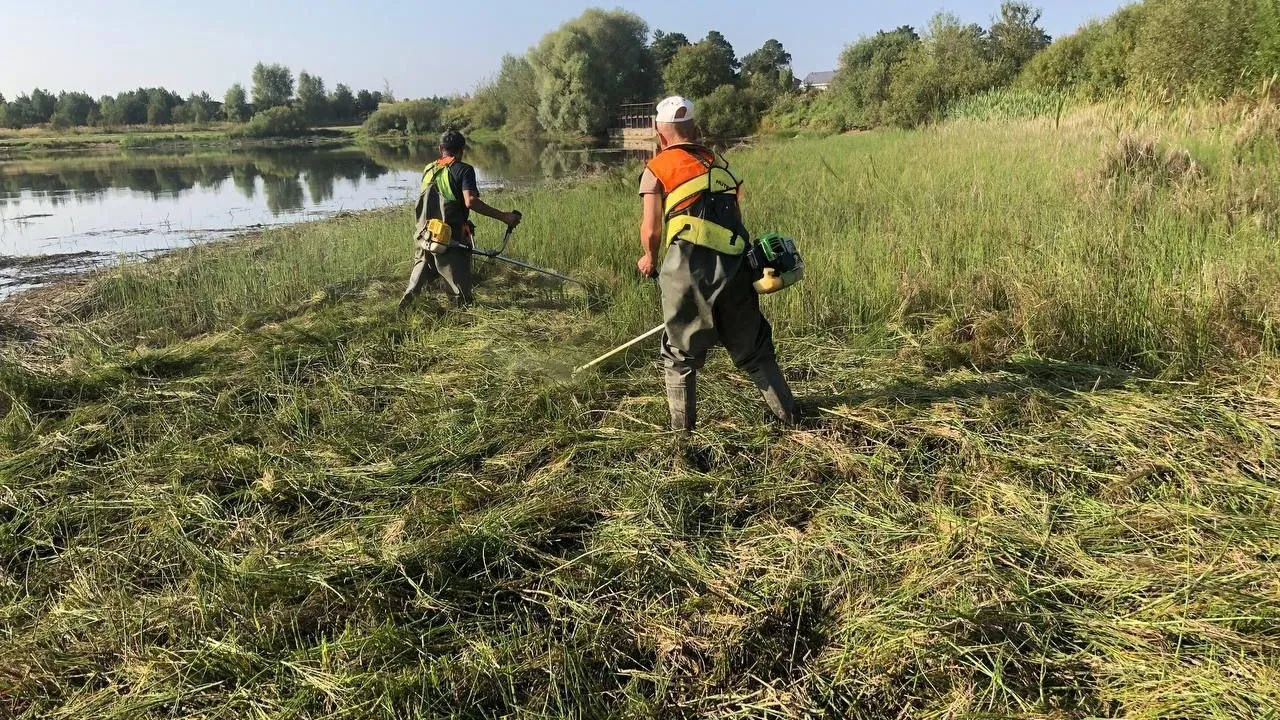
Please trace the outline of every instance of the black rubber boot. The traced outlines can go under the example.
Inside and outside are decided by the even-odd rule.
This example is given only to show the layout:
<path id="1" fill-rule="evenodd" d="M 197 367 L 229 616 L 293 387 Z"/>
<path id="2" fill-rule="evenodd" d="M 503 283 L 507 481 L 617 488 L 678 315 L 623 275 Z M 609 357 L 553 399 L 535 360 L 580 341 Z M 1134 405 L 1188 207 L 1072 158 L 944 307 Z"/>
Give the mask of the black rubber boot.
<path id="1" fill-rule="evenodd" d="M 671 429 L 688 434 L 692 432 L 696 426 L 696 376 L 691 372 L 685 375 L 669 371 L 666 377 L 666 392 L 670 413 Z"/>
<path id="2" fill-rule="evenodd" d="M 776 362 L 761 363 L 758 370 L 752 374 L 752 378 L 771 412 L 784 426 L 793 427 L 799 425 L 801 417 L 795 399 Z"/>

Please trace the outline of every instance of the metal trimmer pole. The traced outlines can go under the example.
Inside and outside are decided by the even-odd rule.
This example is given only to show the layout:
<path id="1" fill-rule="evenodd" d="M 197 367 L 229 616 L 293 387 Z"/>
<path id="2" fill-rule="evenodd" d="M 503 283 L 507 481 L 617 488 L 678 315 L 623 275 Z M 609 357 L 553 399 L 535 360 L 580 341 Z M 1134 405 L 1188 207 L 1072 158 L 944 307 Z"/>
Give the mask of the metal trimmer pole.
<path id="1" fill-rule="evenodd" d="M 563 281 L 577 284 L 585 288 L 589 287 L 580 280 L 513 259 L 498 255 L 490 255 L 482 252 L 475 254 L 495 260 L 531 270 L 535 272 L 559 279 Z"/>
<path id="2" fill-rule="evenodd" d="M 594 360 L 586 364 L 575 369 L 572 373 L 576 374 L 594 367 L 619 354 L 664 331 L 666 326 L 664 324 L 656 327 L 642 335 L 614 349 Z"/>

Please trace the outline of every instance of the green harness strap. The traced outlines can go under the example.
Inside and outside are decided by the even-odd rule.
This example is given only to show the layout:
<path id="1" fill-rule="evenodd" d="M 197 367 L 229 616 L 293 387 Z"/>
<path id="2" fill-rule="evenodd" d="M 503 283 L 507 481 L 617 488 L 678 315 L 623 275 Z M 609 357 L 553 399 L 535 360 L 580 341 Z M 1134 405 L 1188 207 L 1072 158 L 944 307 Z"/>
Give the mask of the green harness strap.
<path id="1" fill-rule="evenodd" d="M 425 169 L 420 186 L 420 196 L 426 194 L 434 183 L 444 201 L 455 202 L 457 199 L 448 176 L 447 170 L 451 165 L 441 165 L 433 163 Z"/>

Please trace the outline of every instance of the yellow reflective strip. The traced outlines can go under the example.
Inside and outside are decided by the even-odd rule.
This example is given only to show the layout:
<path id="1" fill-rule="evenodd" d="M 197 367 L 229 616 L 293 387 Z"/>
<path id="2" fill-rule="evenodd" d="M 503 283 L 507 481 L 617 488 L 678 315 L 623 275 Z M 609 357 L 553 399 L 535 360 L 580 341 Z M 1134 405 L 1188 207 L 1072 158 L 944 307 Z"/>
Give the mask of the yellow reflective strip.
<path id="1" fill-rule="evenodd" d="M 669 223 L 667 231 L 667 243 L 681 240 L 729 255 L 741 255 L 746 251 L 746 238 L 735 238 L 735 232 L 704 219 L 691 216 L 678 216 Z"/>
<path id="2" fill-rule="evenodd" d="M 699 193 L 710 191 L 714 193 L 736 191 L 740 183 L 737 179 L 728 169 L 717 166 L 702 174 L 680 185 L 666 197 L 665 209 L 668 214 L 677 209 L 680 205 Z"/>
<path id="3" fill-rule="evenodd" d="M 706 174 L 702 174 L 680 185 L 673 191 L 667 195 L 665 206 L 666 212 L 670 213 L 683 203 L 697 194 L 705 191 L 707 187 Z"/>

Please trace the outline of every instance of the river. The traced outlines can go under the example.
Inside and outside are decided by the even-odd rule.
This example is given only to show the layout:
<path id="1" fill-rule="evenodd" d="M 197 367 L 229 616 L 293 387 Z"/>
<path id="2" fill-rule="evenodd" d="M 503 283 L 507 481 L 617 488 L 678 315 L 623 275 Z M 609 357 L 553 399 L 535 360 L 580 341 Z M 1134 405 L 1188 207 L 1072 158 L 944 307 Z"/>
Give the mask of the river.
<path id="1" fill-rule="evenodd" d="M 261 149 L 215 152 L 82 154 L 0 161 L 0 296 L 93 268 L 143 258 L 172 249 L 223 238 L 243 231 L 319 219 L 336 214 L 410 203 L 415 195 L 424 163 L 435 157 L 430 144 L 392 146 L 355 146 L 339 149 Z M 465 159 L 475 165 L 481 189 L 529 183 L 603 169 L 646 154 L 635 150 L 570 148 L 540 144 L 491 143 L 473 146 Z"/>

